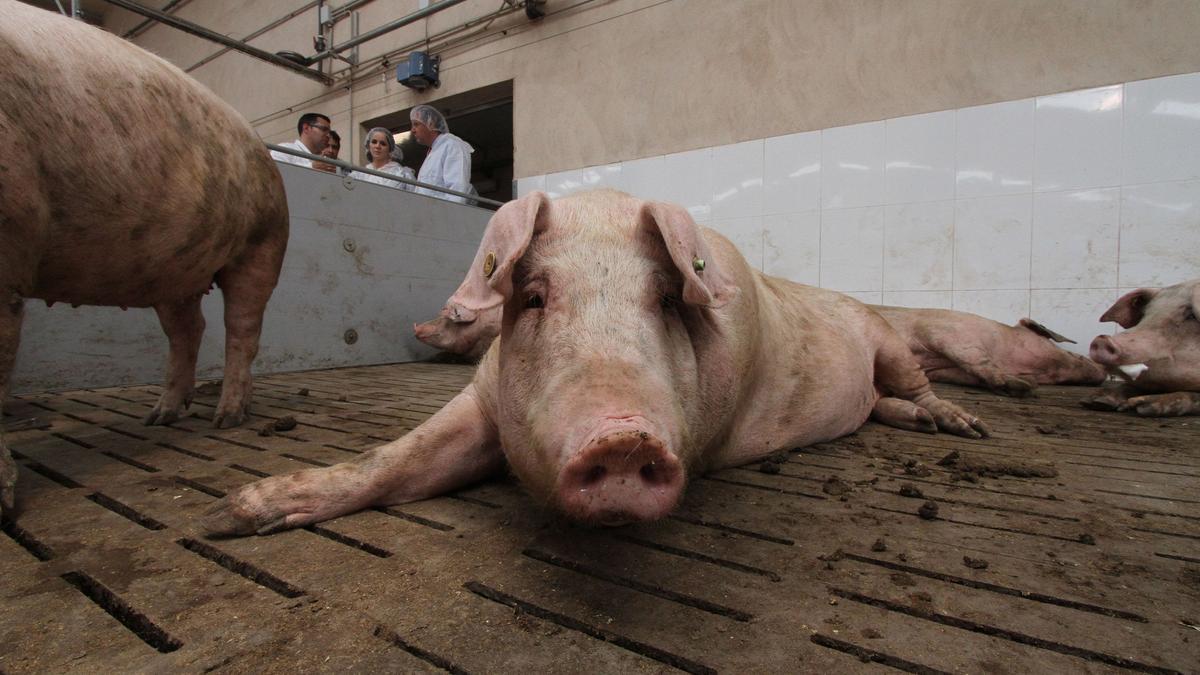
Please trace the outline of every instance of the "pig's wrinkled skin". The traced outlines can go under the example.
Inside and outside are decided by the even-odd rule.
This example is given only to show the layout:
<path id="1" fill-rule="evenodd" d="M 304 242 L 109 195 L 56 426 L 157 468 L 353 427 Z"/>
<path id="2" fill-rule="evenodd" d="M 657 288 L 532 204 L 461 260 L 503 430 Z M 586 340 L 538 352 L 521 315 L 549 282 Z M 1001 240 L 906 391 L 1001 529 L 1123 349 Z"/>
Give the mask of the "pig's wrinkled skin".
<path id="1" fill-rule="evenodd" d="M 682 207 L 639 200 L 617 192 L 599 190 L 551 202 L 539 191 L 502 207 L 492 218 L 468 275 L 447 306 L 465 316 L 502 306 L 501 330 L 465 390 L 414 431 L 351 462 L 258 481 L 228 496 L 209 513 L 204 524 L 211 534 L 265 533 L 320 521 L 372 505 L 389 505 L 431 497 L 482 479 L 507 464 L 539 502 L 553 506 L 573 520 L 605 526 L 666 516 L 678 503 L 688 476 L 752 461 L 779 449 L 807 445 L 852 433 L 871 416 L 895 427 L 931 432 L 940 429 L 976 439 L 987 434 L 984 424 L 952 403 L 938 399 L 905 343 L 876 313 L 847 296 L 765 276 L 750 268 L 730 242 L 715 232 L 698 227 Z M 484 275 L 493 255 L 495 271 Z"/>
<path id="2" fill-rule="evenodd" d="M 192 398 L 195 366 L 204 323 L 200 299 L 215 281 L 223 293 L 226 340 L 224 387 L 213 420 L 215 427 L 230 427 L 245 420 L 252 388 L 250 365 L 257 351 L 263 312 L 278 277 L 288 238 L 288 213 L 281 177 L 260 140 L 236 111 L 172 65 L 100 29 L 12 0 L 0 0 L 0 213 L 0 400 L 4 399 L 18 346 L 24 300 L 154 308 L 170 343 L 165 389 L 145 423 L 165 424 L 179 418 Z M 0 438 L 0 509 L 11 509 L 16 471 L 9 452 Z"/>
<path id="3" fill-rule="evenodd" d="M 1200 308 L 1200 278 L 1160 289 L 1141 288 L 1124 295 L 1100 317 L 1100 322 L 1114 321 L 1127 330 L 1115 335 L 1100 335 L 1089 345 L 1092 360 L 1115 370 L 1117 366 L 1143 364 L 1148 368 L 1135 378 L 1119 386 L 1100 390 L 1083 404 L 1093 409 L 1131 411 L 1139 415 L 1159 417 L 1166 416 L 1200 415 Z"/>
<path id="4" fill-rule="evenodd" d="M 1033 395 L 1038 384 L 1101 384 L 1106 378 L 1105 369 L 1087 358 L 1059 348 L 1052 343 L 1069 340 L 1025 317 L 1012 327 L 971 313 L 941 309 L 917 309 L 870 305 L 904 338 L 930 380 L 988 388 L 997 393 L 1019 397 Z"/>

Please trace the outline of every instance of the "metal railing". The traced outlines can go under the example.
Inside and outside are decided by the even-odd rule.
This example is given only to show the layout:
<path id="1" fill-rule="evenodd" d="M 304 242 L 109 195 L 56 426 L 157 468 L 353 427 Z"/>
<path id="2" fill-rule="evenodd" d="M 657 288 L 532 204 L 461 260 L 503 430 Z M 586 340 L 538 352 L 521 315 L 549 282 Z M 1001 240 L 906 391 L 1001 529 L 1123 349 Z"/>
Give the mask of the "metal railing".
<path id="1" fill-rule="evenodd" d="M 497 201 L 474 194 L 465 193 L 383 172 L 367 167 L 353 165 L 343 160 L 330 158 L 266 142 L 266 147 L 270 150 L 336 166 L 349 172 L 353 171 L 376 176 L 401 183 L 467 199 L 469 204 L 489 207 L 495 209 L 503 206 L 504 202 Z M 345 175 L 347 179 L 352 179 L 349 175 Z"/>

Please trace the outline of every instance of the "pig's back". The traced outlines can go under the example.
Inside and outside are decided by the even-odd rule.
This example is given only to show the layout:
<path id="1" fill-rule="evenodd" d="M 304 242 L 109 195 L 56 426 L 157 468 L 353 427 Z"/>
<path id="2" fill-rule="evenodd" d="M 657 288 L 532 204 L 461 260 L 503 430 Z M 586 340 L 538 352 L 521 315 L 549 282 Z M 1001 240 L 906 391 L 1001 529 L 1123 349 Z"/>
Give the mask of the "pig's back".
<path id="1" fill-rule="evenodd" d="M 0 187 L 4 192 L 5 246 L 23 251 L 21 258 L 8 261 L 24 272 L 18 282 L 25 295 L 80 303 L 150 305 L 163 298 L 206 288 L 214 273 L 248 245 L 287 230 L 286 203 L 277 169 L 245 120 L 227 104 L 170 64 L 110 34 L 20 3 L 0 0 L 0 45 L 7 56 L 0 63 L 0 142 L 16 151 L 0 156 Z"/>

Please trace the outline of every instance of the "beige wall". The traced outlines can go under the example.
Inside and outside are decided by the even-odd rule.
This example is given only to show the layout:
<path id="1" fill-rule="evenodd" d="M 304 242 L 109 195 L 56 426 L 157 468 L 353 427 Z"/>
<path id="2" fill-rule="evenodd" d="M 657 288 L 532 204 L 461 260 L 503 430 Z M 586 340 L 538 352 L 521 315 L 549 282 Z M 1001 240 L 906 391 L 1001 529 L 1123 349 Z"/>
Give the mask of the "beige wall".
<path id="1" fill-rule="evenodd" d="M 268 142 L 291 140 L 297 114 L 311 109 L 327 112 L 338 128 L 349 129 L 365 120 L 509 79 L 514 81 L 515 176 L 522 177 L 790 133 L 1200 70 L 1200 3 L 1190 0 L 615 0 L 549 0 L 547 18 L 531 24 L 520 11 L 471 31 L 472 39 L 441 50 L 443 87 L 420 95 L 396 84 L 392 67 L 364 65 L 350 82 L 343 71 L 336 86 L 328 87 L 241 54 L 229 52 L 191 72 L 245 114 Z M 177 14 L 234 37 L 244 36 L 304 5 L 302 0 L 210 0 L 186 4 Z M 472 0 L 362 46 L 363 61 L 403 47 L 496 9 L 496 0 Z M 220 47 L 164 26 L 155 26 L 135 41 L 186 69 Z M 317 10 L 312 8 L 252 42 L 262 49 L 311 53 Z M 375 0 L 360 11 L 362 33 L 417 9 L 418 0 Z M 118 34 L 141 19 L 112 9 L 105 24 Z M 348 18 L 335 26 L 335 44 L 350 37 Z M 347 67 L 335 61 L 335 74 Z"/>

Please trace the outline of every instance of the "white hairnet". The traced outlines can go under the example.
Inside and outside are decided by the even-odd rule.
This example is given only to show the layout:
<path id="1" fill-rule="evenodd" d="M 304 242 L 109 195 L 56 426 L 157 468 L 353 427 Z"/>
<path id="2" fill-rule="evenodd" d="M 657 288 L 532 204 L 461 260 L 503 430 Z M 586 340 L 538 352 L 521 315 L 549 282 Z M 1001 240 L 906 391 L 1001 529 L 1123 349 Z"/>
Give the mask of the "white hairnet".
<path id="1" fill-rule="evenodd" d="M 365 135 L 364 148 L 369 163 L 371 157 L 370 152 L 370 141 L 376 132 L 380 132 L 384 134 L 388 144 L 389 154 L 394 161 L 401 162 L 403 159 L 403 154 L 401 149 L 395 142 L 392 132 L 385 128 L 381 127 L 374 127 Z"/>
<path id="2" fill-rule="evenodd" d="M 419 121 L 438 133 L 449 133 L 448 125 L 443 115 L 434 107 L 426 104 L 422 104 L 413 108 L 410 113 L 410 121 Z"/>

